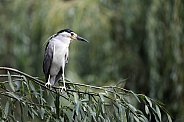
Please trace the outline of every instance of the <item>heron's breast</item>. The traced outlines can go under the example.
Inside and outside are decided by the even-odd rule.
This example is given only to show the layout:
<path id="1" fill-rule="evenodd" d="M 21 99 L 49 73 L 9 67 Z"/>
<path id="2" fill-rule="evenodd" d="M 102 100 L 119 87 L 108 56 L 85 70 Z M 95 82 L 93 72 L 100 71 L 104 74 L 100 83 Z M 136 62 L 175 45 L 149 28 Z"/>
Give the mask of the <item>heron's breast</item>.
<path id="1" fill-rule="evenodd" d="M 51 73 L 50 71 L 51 75 L 57 75 L 61 68 L 62 67 L 66 66 L 65 65 L 65 56 L 67 52 L 68 48 L 67 46 L 61 46 L 63 47 L 59 46 L 55 46 L 53 52 L 53 58 L 51 68 Z"/>

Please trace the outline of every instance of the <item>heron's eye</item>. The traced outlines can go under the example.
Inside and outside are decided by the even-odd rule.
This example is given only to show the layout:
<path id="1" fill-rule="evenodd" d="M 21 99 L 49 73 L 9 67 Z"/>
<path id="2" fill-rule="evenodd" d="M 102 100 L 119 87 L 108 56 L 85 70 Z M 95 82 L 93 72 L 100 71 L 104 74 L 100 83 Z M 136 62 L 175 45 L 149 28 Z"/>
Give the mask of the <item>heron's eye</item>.
<path id="1" fill-rule="evenodd" d="M 71 36 L 75 35 L 73 34 L 75 33 L 71 33 Z"/>

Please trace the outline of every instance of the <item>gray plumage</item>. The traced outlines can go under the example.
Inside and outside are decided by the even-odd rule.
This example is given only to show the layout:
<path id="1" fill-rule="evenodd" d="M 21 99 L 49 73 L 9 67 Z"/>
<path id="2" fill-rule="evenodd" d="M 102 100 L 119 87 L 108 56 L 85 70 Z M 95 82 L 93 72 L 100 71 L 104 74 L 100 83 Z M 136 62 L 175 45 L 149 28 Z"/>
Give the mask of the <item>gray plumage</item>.
<path id="1" fill-rule="evenodd" d="M 79 40 L 83 41 L 88 42 L 88 41 L 74 33 L 72 30 L 68 29 L 63 29 L 65 30 L 62 30 L 50 37 L 46 46 L 45 51 L 43 65 L 43 71 L 45 75 L 46 82 L 48 82 L 44 85 L 50 88 L 52 86 L 57 82 L 58 82 L 61 77 L 63 78 L 63 87 L 61 87 L 61 90 L 66 90 L 64 76 L 64 72 L 65 66 L 68 62 L 69 49 L 69 45 L 72 40 Z"/>

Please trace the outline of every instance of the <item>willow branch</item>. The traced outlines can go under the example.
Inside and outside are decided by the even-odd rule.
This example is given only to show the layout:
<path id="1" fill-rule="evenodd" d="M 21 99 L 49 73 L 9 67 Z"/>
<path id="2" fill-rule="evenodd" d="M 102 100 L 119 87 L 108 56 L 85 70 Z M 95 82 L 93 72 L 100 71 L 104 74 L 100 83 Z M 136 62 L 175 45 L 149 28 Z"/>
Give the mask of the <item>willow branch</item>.
<path id="1" fill-rule="evenodd" d="M 123 98 L 116 92 L 112 90 L 108 90 L 111 88 L 112 89 L 117 88 L 115 89 L 123 90 L 125 92 L 129 92 L 130 94 L 129 90 L 126 90 L 126 89 L 115 86 L 104 86 L 102 87 L 89 85 L 78 83 L 74 83 L 67 79 L 65 80 L 70 82 L 66 82 L 66 84 L 71 84 L 73 85 L 80 86 L 88 88 L 96 89 L 104 91 L 105 93 L 111 93 L 116 95 L 121 99 L 123 100 Z M 41 80 L 40 80 L 37 78 L 31 76 L 18 70 L 12 68 L 4 67 L 0 67 L 0 70 L 5 70 L 17 73 L 20 75 L 22 75 L 32 80 L 37 84 L 52 92 L 57 93 L 55 90 L 47 88 L 44 84 L 46 84 Z M 94 96 L 99 96 L 99 93 L 92 92 L 88 92 L 84 91 L 71 89 L 67 89 L 68 94 L 70 92 L 74 92 L 82 94 L 88 94 Z M 66 99 L 72 103 L 73 103 L 73 101 L 61 94 L 59 95 Z M 55 86 L 52 87 L 55 89 L 60 89 L 59 87 Z M 106 95 L 110 96 L 108 94 Z M 2 75 L 5 76 L 7 75 Z M 13 75 L 16 76 L 18 75 Z"/>
<path id="2" fill-rule="evenodd" d="M 129 91 L 118 87 L 110 86 L 106 86 L 102 87 L 89 85 L 78 83 L 71 82 L 70 80 L 66 79 L 66 81 L 70 81 L 65 83 L 67 84 L 71 84 L 79 86 L 83 86 L 83 87 L 96 89 L 109 92 L 113 94 L 118 94 L 112 91 L 107 89 L 108 88 L 117 88 L 125 91 Z M 6 67 L 0 67 L 0 70 L 5 70 L 14 72 L 25 76 L 31 79 L 36 83 L 45 88 L 49 90 L 52 90 L 50 91 L 57 93 L 53 90 L 49 89 L 43 84 L 46 84 L 37 78 L 31 76 L 25 73 L 15 69 Z M 94 94 L 94 92 L 88 92 L 80 91 L 69 89 L 67 89 L 67 91 L 80 93 L 92 95 L 98 96 L 98 94 Z M 59 87 L 53 86 L 53 88 L 57 89 L 61 89 Z M 2 75 L 5 76 L 7 75 Z M 18 75 L 13 75 L 16 76 Z"/>

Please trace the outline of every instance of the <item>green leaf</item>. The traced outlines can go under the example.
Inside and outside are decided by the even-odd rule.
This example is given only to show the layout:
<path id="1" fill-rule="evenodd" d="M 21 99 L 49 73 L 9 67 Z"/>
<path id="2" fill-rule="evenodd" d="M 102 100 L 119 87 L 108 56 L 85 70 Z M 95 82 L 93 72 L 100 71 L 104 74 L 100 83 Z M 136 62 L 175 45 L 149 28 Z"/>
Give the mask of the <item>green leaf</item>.
<path id="1" fill-rule="evenodd" d="M 73 93 L 74 97 L 74 100 L 76 104 L 77 104 L 79 97 L 77 93 Z"/>
<path id="2" fill-rule="evenodd" d="M 29 88 L 27 79 L 23 74 L 22 79 L 23 77 L 23 82 L 27 87 L 28 90 Z"/>
<path id="3" fill-rule="evenodd" d="M 149 122 L 147 118 L 142 114 L 139 114 L 139 120 L 142 122 Z"/>
<path id="4" fill-rule="evenodd" d="M 22 76 L 23 78 L 22 86 L 23 88 L 22 88 L 23 91 L 22 92 L 26 92 L 26 95 L 28 93 L 29 95 L 31 94 L 30 86 L 29 86 L 29 83 L 27 79 L 25 76 Z M 24 88 L 24 84 L 26 87 Z M 27 89 L 26 88 L 27 88 Z M 25 90 L 25 91 L 24 91 Z M 24 94 L 24 93 L 23 94 Z"/>
<path id="5" fill-rule="evenodd" d="M 117 102 L 113 102 L 113 115 L 116 120 L 117 121 L 121 121 L 119 120 L 118 107 L 118 103 Z"/>
<path id="6" fill-rule="evenodd" d="M 146 114 L 149 114 L 150 113 L 149 110 L 148 106 L 146 104 L 145 106 L 145 110 Z"/>
<path id="7" fill-rule="evenodd" d="M 34 86 L 31 82 L 30 80 L 29 84 L 30 88 L 33 92 L 33 94 L 34 94 L 37 99 L 38 97 L 37 93 L 38 94 L 36 91 Z"/>
<path id="8" fill-rule="evenodd" d="M 17 95 L 12 92 L 8 92 L 8 94 L 19 101 L 20 101 L 21 98 Z"/>
<path id="9" fill-rule="evenodd" d="M 167 113 L 168 121 L 171 122 L 172 122 L 171 116 L 168 114 Z"/>
<path id="10" fill-rule="evenodd" d="M 8 70 L 8 78 L 9 84 L 13 92 L 15 92 L 15 88 L 13 83 L 12 80 L 11 76 Z"/>
<path id="11" fill-rule="evenodd" d="M 28 116 L 34 120 L 34 114 L 31 109 L 32 108 L 28 108 Z"/>
<path id="12" fill-rule="evenodd" d="M 123 79 L 116 84 L 115 86 L 117 86 L 121 84 L 123 84 L 123 87 L 126 82 L 127 79 L 128 81 L 128 78 L 125 79 Z"/>
<path id="13" fill-rule="evenodd" d="M 132 105 L 128 103 L 127 104 L 131 110 L 135 113 L 137 111 L 135 107 Z"/>
<path id="14" fill-rule="evenodd" d="M 102 105 L 102 113 L 105 114 L 106 113 L 105 110 L 105 106 L 102 102 L 101 107 Z"/>
<path id="15" fill-rule="evenodd" d="M 90 100 L 88 99 L 82 99 L 81 102 L 88 102 Z"/>
<path id="16" fill-rule="evenodd" d="M 76 107 L 76 115 L 80 114 L 79 113 L 79 112 L 81 105 L 82 102 L 80 101 L 78 101 Z"/>
<path id="17" fill-rule="evenodd" d="M 38 114 L 32 107 L 31 110 L 34 114 L 34 115 L 38 116 Z"/>
<path id="18" fill-rule="evenodd" d="M 20 108 L 21 108 L 21 120 L 22 122 L 26 122 L 26 117 L 27 115 L 26 115 L 26 111 L 25 111 L 26 107 L 24 106 L 24 104 L 20 103 Z M 27 105 L 26 106 L 27 106 Z"/>
<path id="19" fill-rule="evenodd" d="M 99 93 L 99 95 L 101 99 L 102 102 L 105 102 L 103 94 L 105 93 Z"/>
<path id="20" fill-rule="evenodd" d="M 46 122 L 50 122 L 50 118 L 51 117 L 47 118 Z"/>
<path id="21" fill-rule="evenodd" d="M 140 101 L 137 95 L 132 91 L 130 91 L 134 96 L 137 100 L 139 103 Z"/>
<path id="22" fill-rule="evenodd" d="M 56 109 L 56 114 L 58 119 L 59 118 L 60 112 L 60 105 L 59 96 L 60 98 L 59 91 L 56 95 L 55 105 Z"/>
<path id="23" fill-rule="evenodd" d="M 39 111 L 39 112 L 41 119 L 44 119 L 45 110 L 42 106 Z"/>
<path id="24" fill-rule="evenodd" d="M 121 104 L 118 104 L 118 108 L 120 120 L 123 121 L 123 115 L 122 108 Z"/>
<path id="25" fill-rule="evenodd" d="M 123 122 L 127 122 L 126 111 L 125 113 L 125 108 L 126 107 L 122 106 L 122 112 L 123 118 Z"/>
<path id="26" fill-rule="evenodd" d="M 156 111 L 160 121 L 161 121 L 161 113 L 159 108 L 156 104 Z"/>
<path id="27" fill-rule="evenodd" d="M 12 115 L 9 115 L 9 121 L 12 122 L 17 122 L 16 118 Z M 1 122 L 2 122 L 2 121 L 1 120 Z M 3 122 L 4 122 L 4 121 L 3 120 Z M 6 120 L 6 122 L 7 122 L 7 121 Z"/>
<path id="28" fill-rule="evenodd" d="M 63 119 L 60 115 L 59 120 L 59 122 L 65 122 L 64 117 Z"/>
<path id="29" fill-rule="evenodd" d="M 37 92 L 36 91 L 32 83 L 31 82 L 30 80 L 29 85 L 30 87 L 33 92 Z"/>
<path id="30" fill-rule="evenodd" d="M 149 99 L 146 95 L 145 98 L 149 104 L 152 109 L 152 103 L 150 99 L 150 97 Z"/>
<path id="31" fill-rule="evenodd" d="M 157 114 L 155 110 L 152 108 L 153 112 L 152 112 L 155 118 L 155 120 L 156 122 L 160 122 Z"/>
<path id="32" fill-rule="evenodd" d="M 64 116 L 65 120 L 64 118 L 65 122 L 72 122 L 73 118 L 72 120 L 71 112 L 67 110 L 63 109 Z M 58 120 L 61 119 L 59 116 Z M 60 122 L 60 121 L 59 120 L 59 122 Z"/>
<path id="33" fill-rule="evenodd" d="M 87 105 L 88 109 L 89 110 L 91 115 L 93 116 L 97 116 L 96 115 L 95 111 L 94 113 L 90 106 Z"/>
<path id="34" fill-rule="evenodd" d="M 100 113 L 101 107 L 102 102 L 100 98 L 98 99 L 98 103 L 96 107 L 96 119 L 97 119 Z"/>
<path id="35" fill-rule="evenodd" d="M 133 114 L 129 112 L 128 115 L 128 122 L 134 122 L 134 115 Z"/>
<path id="36" fill-rule="evenodd" d="M 134 117 L 134 120 L 137 122 L 141 122 L 138 120 L 140 119 L 135 116 Z"/>
<path id="37" fill-rule="evenodd" d="M 6 103 L 4 113 L 5 111 L 4 116 L 4 118 L 7 118 L 8 116 L 10 104 L 8 100 Z"/>

